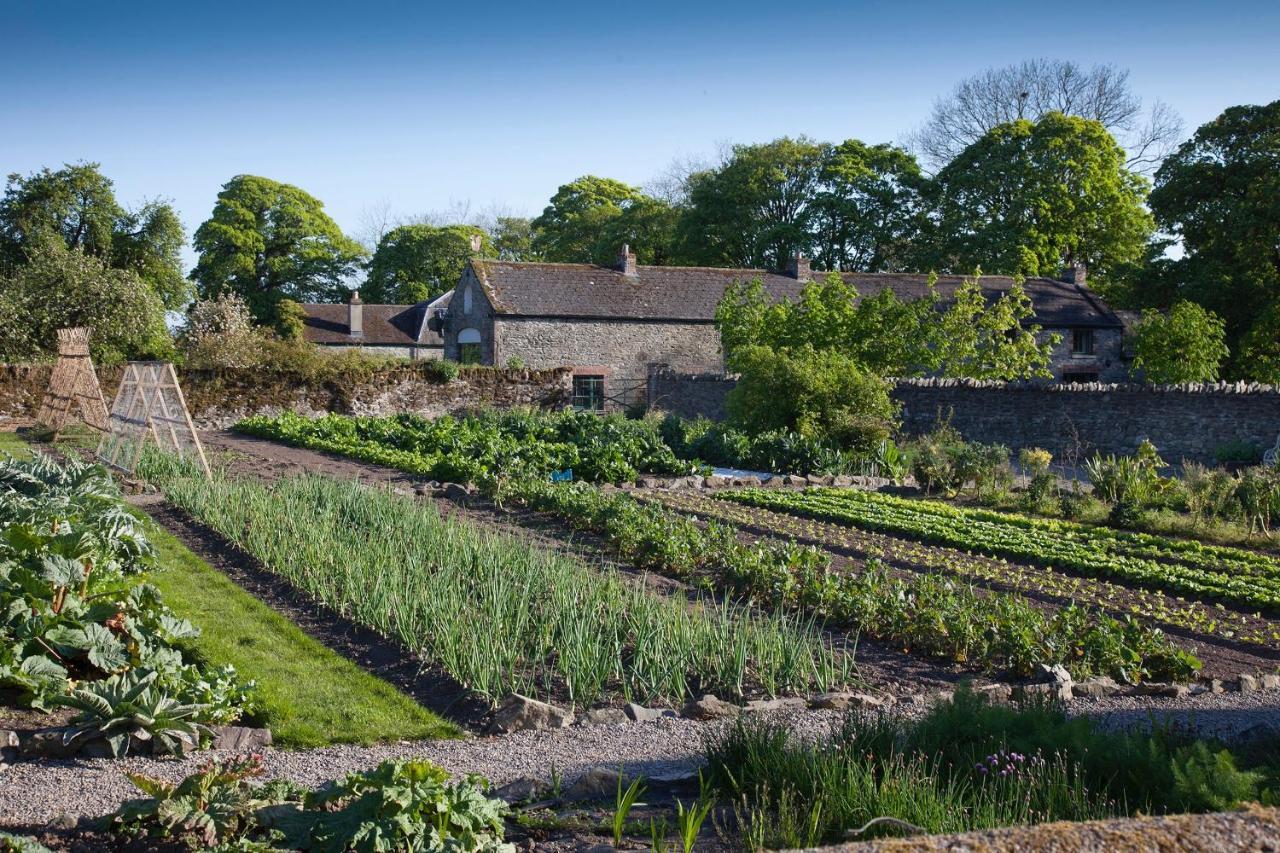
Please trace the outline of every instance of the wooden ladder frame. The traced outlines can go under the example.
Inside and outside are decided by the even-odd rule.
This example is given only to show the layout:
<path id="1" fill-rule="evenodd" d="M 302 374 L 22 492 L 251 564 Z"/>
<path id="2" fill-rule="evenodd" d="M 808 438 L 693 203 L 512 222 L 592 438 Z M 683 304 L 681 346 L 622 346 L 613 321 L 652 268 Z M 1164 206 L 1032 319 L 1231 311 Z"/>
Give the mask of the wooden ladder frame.
<path id="1" fill-rule="evenodd" d="M 161 449 L 186 459 L 190 452 L 208 479 L 211 473 L 203 448 L 191 418 L 173 365 L 167 361 L 128 362 L 109 417 L 109 428 L 100 442 L 97 451 L 98 458 L 109 466 L 128 473 L 136 471 L 143 447 L 149 438 Z"/>

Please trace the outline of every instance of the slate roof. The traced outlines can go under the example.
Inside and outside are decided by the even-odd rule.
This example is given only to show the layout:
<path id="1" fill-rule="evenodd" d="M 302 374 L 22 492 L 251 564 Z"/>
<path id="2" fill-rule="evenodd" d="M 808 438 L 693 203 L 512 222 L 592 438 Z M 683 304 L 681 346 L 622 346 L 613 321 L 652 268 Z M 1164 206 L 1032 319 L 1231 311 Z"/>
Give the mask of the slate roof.
<path id="1" fill-rule="evenodd" d="M 441 335 L 426 328 L 426 320 L 430 311 L 446 307 L 452 292 L 450 291 L 433 302 L 411 305 L 362 304 L 364 336 L 358 339 L 350 337 L 348 307 L 346 303 L 304 304 L 304 339 L 313 343 L 330 345 L 359 343 L 368 346 L 430 346 L 443 347 L 443 339 Z"/>
<path id="2" fill-rule="evenodd" d="M 806 282 L 782 273 L 755 269 L 637 266 L 637 274 L 630 277 L 613 268 L 582 264 L 514 262 L 476 259 L 470 263 L 499 315 L 574 318 L 615 318 L 690 321 L 711 321 L 726 288 L 734 282 L 758 279 L 773 299 L 797 299 Z M 1033 278 L 1023 284 L 1036 309 L 1035 322 L 1045 327 L 1085 326 L 1119 328 L 1122 323 L 1088 288 L 1055 279 Z M 887 287 L 905 301 L 926 294 L 928 275 L 898 273 L 841 273 L 862 295 L 872 295 Z M 987 298 L 993 301 L 1010 288 L 1014 279 L 1000 276 L 983 276 L 980 281 Z M 945 304 L 966 277 L 940 276 L 935 285 Z M 827 274 L 814 271 L 814 279 Z"/>

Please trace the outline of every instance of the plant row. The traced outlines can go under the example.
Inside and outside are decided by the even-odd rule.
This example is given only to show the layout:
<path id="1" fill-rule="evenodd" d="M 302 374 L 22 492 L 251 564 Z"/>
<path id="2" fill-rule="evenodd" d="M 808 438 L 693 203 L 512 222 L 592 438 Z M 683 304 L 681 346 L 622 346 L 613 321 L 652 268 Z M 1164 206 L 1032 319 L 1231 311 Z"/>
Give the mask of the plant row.
<path id="1" fill-rule="evenodd" d="M 152 565 L 154 554 L 137 518 L 129 513 L 105 469 L 73 461 L 62 465 L 41 454 L 28 461 L 0 461 L 0 686 L 16 690 L 27 705 L 42 710 L 64 705 L 80 711 L 67 735 L 68 741 L 105 739 L 115 755 L 125 754 L 132 744 L 147 740 L 163 751 L 180 752 L 199 743 L 206 724 L 228 722 L 254 710 L 250 684 L 241 684 L 232 668 L 203 669 L 185 654 L 181 643 L 199 635 L 197 629 L 165 607 L 156 588 L 141 581 L 139 574 Z"/>
<path id="2" fill-rule="evenodd" d="M 669 600 L 621 578 L 509 536 L 486 534 L 462 522 L 443 519 L 434 508 L 383 490 L 314 475 L 267 484 L 248 479 L 202 478 L 173 460 L 148 455 L 141 472 L 164 489 L 171 502 L 238 545 L 304 593 L 440 665 L 466 687 L 491 698 L 514 692 L 559 697 L 584 705 L 616 693 L 636 701 L 677 701 L 709 691 L 725 697 L 827 689 L 847 681 L 851 662 L 845 655 L 827 649 L 815 627 L 789 616 L 758 616 L 742 608 Z"/>
<path id="3" fill-rule="evenodd" d="M 618 415 L 602 417 L 585 411 L 544 412 L 526 409 L 499 412 L 486 410 L 458 418 L 444 416 L 433 420 L 409 413 L 382 418 L 327 415 L 312 420 L 289 412 L 276 416 L 253 416 L 238 423 L 237 429 L 248 434 L 313 449 L 333 452 L 445 481 L 491 484 L 499 479 L 527 476 L 544 477 L 571 469 L 575 478 L 595 482 L 633 481 L 640 472 L 683 476 L 703 469 L 700 465 L 677 458 L 662 439 L 656 422 L 630 420 Z"/>
<path id="4" fill-rule="evenodd" d="M 765 530 L 773 535 L 811 542 L 823 547 L 881 559 L 895 566 L 952 575 L 988 586 L 1039 597 L 1048 596 L 1114 612 L 1129 613 L 1148 621 L 1192 632 L 1276 648 L 1280 646 L 1280 632 L 1271 621 L 1216 605 L 1182 599 L 1160 591 L 1125 587 L 1101 579 L 1084 577 L 1028 564 L 1012 563 L 1001 558 L 971 555 L 839 524 L 722 500 L 695 493 L 669 492 L 657 498 L 664 505 L 681 512 L 717 519 L 731 524 Z"/>
<path id="5" fill-rule="evenodd" d="M 1179 561 L 1173 556 L 1134 556 L 1126 551 L 1127 543 L 1115 549 L 1110 543 L 1122 541 L 1108 534 L 1091 539 L 1072 530 L 1069 523 L 1007 515 L 854 490 L 813 489 L 795 493 L 753 489 L 724 494 L 722 499 L 800 514 L 974 552 L 1035 563 L 1152 588 L 1255 608 L 1271 609 L 1280 606 L 1280 577 L 1214 570 Z"/>
<path id="6" fill-rule="evenodd" d="M 1064 664 L 1078 677 L 1104 673 L 1132 683 L 1146 679 L 1186 679 L 1200 666 L 1195 657 L 1173 646 L 1160 631 L 1147 628 L 1129 617 L 1123 621 L 1074 605 L 1047 614 L 1018 595 L 982 592 L 946 576 L 899 577 L 872 559 L 862 572 L 835 572 L 825 552 L 775 539 L 741 542 L 734 527 L 710 521 L 703 523 L 620 494 L 606 495 L 588 486 L 522 481 L 506 485 L 499 496 L 557 515 L 576 527 L 600 533 L 620 556 L 634 564 L 738 595 L 768 608 L 786 607 L 892 642 L 910 651 L 1023 676 L 1033 673 L 1037 664 Z"/>

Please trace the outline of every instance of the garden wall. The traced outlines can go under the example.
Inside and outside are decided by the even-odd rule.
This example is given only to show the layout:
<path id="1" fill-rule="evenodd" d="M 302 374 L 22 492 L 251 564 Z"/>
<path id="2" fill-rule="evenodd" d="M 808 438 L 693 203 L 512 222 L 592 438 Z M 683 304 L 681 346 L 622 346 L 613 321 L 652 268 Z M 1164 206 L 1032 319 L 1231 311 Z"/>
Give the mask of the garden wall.
<path id="1" fill-rule="evenodd" d="M 515 370 L 484 368 L 463 368 L 455 381 L 441 382 L 430 369 L 417 365 L 325 380 L 310 380 L 295 373 L 248 370 L 179 371 L 179 378 L 194 419 L 200 428 L 223 428 L 250 414 L 278 412 L 287 409 L 310 416 L 331 412 L 360 415 L 384 415 L 410 411 L 432 417 L 482 406 L 506 407 L 525 406 L 552 408 L 567 405 L 572 391 L 569 370 Z M 0 365 L 0 422 L 34 417 L 49 381 L 52 365 Z M 107 367 L 97 370 L 109 405 L 123 373 L 123 369 Z"/>
<path id="2" fill-rule="evenodd" d="M 913 436 L 930 430 L 942 413 L 968 440 L 1003 443 L 1014 449 L 1033 445 L 1051 450 L 1059 460 L 1069 460 L 1074 451 L 1080 459 L 1095 452 L 1131 454 L 1143 438 L 1151 439 L 1166 460 L 1213 462 L 1216 448 L 1228 442 L 1246 441 L 1265 449 L 1274 445 L 1280 430 L 1280 388 L 1245 383 L 1166 386 L 1091 384 L 1080 385 L 978 382 L 965 380 L 918 379 L 897 381 L 891 395 L 902 404 L 903 430 Z M 653 371 L 649 387 L 655 407 L 685 416 L 723 418 L 725 396 L 735 383 L 733 379 L 709 374 L 683 375 L 668 371 Z"/>

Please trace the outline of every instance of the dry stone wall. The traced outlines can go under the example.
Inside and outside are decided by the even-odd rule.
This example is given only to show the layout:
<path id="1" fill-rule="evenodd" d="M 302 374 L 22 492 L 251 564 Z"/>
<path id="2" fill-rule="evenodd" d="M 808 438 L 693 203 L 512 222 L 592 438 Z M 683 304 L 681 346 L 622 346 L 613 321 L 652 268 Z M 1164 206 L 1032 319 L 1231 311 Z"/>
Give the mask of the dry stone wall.
<path id="1" fill-rule="evenodd" d="M 200 428 L 224 428 L 251 414 L 289 410 L 312 416 L 330 412 L 358 415 L 387 415 L 411 411 L 431 418 L 484 406 L 507 408 L 522 406 L 557 408 L 567 404 L 572 391 L 569 370 L 514 370 L 464 367 L 455 381 L 442 382 L 420 368 L 410 366 L 375 372 L 366 378 L 346 378 L 308 383 L 303 377 L 285 372 L 264 372 L 244 370 L 179 371 L 179 378 L 194 420 Z M 53 365 L 0 365 L 0 422 L 33 418 L 46 389 Z M 99 378 L 109 405 L 119 384 L 122 368 L 99 368 Z"/>
<path id="2" fill-rule="evenodd" d="M 917 379 L 897 381 L 891 395 L 902 404 L 902 431 L 915 436 L 931 430 L 941 417 L 946 418 L 969 440 L 1002 443 L 1014 449 L 1038 445 L 1053 452 L 1058 459 L 1102 453 L 1131 454 L 1143 439 L 1150 439 L 1170 463 L 1185 460 L 1212 463 L 1218 446 L 1239 440 L 1265 449 L 1274 445 L 1280 432 L 1280 388 L 1248 383 L 1226 383 L 1182 385 L 1001 383 L 966 380 Z M 650 397 L 655 408 L 689 417 L 724 418 L 724 399 L 736 381 L 714 374 L 682 374 L 667 370 L 654 370 L 650 377 Z"/>

